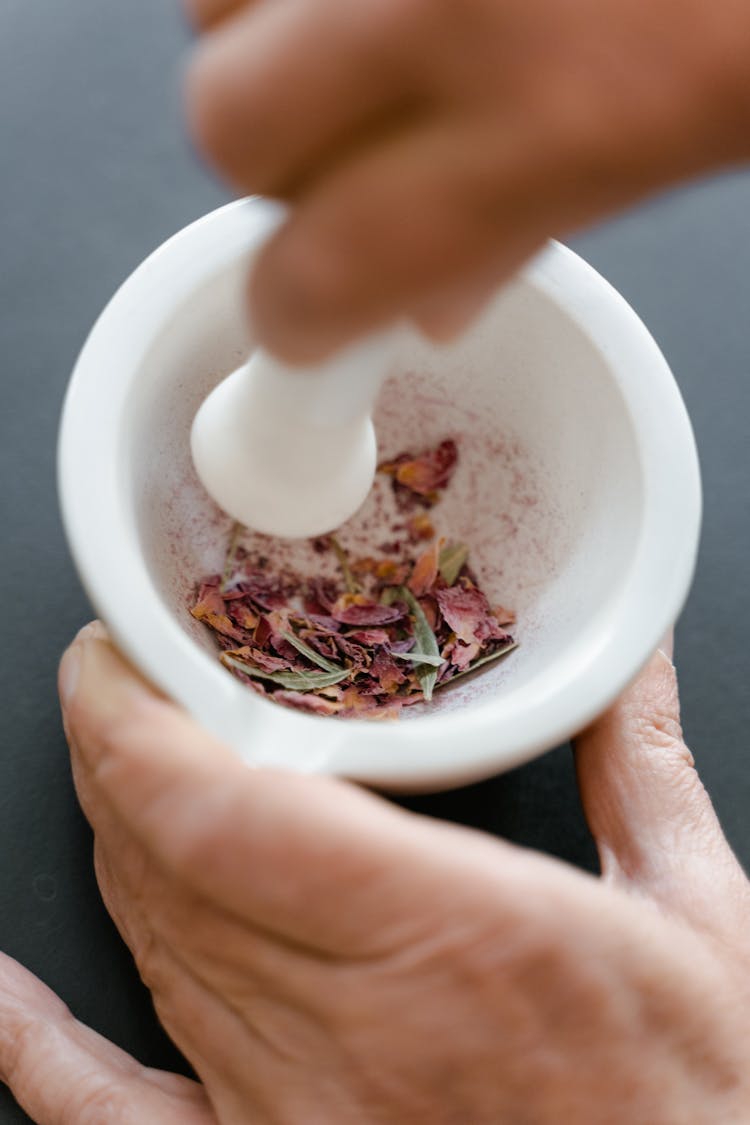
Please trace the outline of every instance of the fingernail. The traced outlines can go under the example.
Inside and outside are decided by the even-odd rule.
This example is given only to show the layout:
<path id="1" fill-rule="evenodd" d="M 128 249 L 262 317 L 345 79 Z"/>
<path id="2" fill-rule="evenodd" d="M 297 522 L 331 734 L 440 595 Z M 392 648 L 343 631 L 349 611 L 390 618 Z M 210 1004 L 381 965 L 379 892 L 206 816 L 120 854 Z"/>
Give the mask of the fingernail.
<path id="1" fill-rule="evenodd" d="M 85 641 L 90 639 L 103 640 L 109 640 L 109 635 L 107 630 L 103 623 L 99 620 L 93 620 L 81 628 L 76 636 L 75 641 Z"/>
<path id="2" fill-rule="evenodd" d="M 76 639 L 63 655 L 58 672 L 58 689 L 63 708 L 69 704 L 75 693 L 80 679 L 81 659 L 81 643 Z"/>
<path id="3" fill-rule="evenodd" d="M 109 640 L 106 628 L 101 621 L 95 620 L 81 628 L 61 660 L 58 675 L 58 690 L 63 706 L 67 706 L 78 688 L 80 677 L 83 645 L 90 640 Z"/>

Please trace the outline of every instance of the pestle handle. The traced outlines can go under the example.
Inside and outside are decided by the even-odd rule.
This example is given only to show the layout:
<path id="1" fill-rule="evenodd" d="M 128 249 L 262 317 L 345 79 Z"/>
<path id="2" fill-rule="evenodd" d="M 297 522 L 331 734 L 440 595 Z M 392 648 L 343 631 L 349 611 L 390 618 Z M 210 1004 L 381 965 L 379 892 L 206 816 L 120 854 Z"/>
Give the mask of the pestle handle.
<path id="1" fill-rule="evenodd" d="M 257 349 L 251 356 L 247 365 L 248 409 L 261 409 L 269 420 L 296 417 L 314 427 L 331 431 L 371 414 L 381 386 L 389 370 L 394 341 L 394 333 L 383 333 L 337 353 L 321 364 L 302 367 L 286 364 L 263 349 Z"/>

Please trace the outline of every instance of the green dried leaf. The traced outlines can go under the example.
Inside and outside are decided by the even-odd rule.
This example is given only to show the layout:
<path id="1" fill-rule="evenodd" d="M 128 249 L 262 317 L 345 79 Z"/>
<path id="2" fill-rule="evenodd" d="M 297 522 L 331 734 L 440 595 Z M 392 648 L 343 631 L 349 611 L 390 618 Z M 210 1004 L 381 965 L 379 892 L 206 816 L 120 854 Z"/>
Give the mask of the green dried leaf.
<path id="1" fill-rule="evenodd" d="M 414 619 L 414 634 L 417 645 L 417 651 L 433 657 L 440 657 L 440 652 L 436 637 L 426 618 L 418 601 L 407 587 L 399 587 L 397 591 L 397 598 L 404 601 L 408 605 L 410 613 Z M 426 664 L 415 667 L 415 674 L 420 683 L 425 700 L 430 702 L 437 679 L 437 669 Z"/>
<path id="2" fill-rule="evenodd" d="M 380 604 L 387 606 L 393 605 L 396 601 L 400 600 L 400 588 L 398 587 L 390 586 L 383 589 L 380 598 Z"/>
<path id="3" fill-rule="evenodd" d="M 420 663 L 430 665 L 437 668 L 441 667 L 446 662 L 442 657 L 413 650 L 406 653 L 394 652 L 390 652 L 391 656 L 396 659 L 410 660 L 416 663 Z"/>
<path id="4" fill-rule="evenodd" d="M 330 673 L 342 671 L 342 666 L 331 661 L 308 645 L 293 633 L 288 631 L 282 631 L 281 636 L 291 644 L 295 649 L 320 668 Z"/>
<path id="5" fill-rule="evenodd" d="M 221 594 L 225 593 L 233 573 L 236 555 L 244 530 L 242 523 L 236 521 L 233 525 L 230 534 L 229 545 L 225 559 L 225 563 L 220 583 L 219 590 Z"/>
<path id="6" fill-rule="evenodd" d="M 256 666 L 223 653 L 221 659 L 223 664 L 228 667 L 233 668 L 253 678 L 271 682 L 288 690 L 305 691 L 317 691 L 340 682 L 351 675 L 352 669 L 342 669 L 336 672 L 323 673 L 291 672 L 266 672 Z"/>
<path id="7" fill-rule="evenodd" d="M 468 558 L 469 552 L 468 545 L 461 543 L 448 543 L 440 552 L 438 562 L 438 569 L 447 586 L 453 586 Z"/>
<path id="8" fill-rule="evenodd" d="M 361 587 L 355 579 L 350 567 L 347 553 L 333 534 L 328 537 L 331 546 L 337 558 L 343 576 L 346 589 L 348 593 L 356 594 L 361 592 Z"/>
<path id="9" fill-rule="evenodd" d="M 518 642 L 511 642 L 503 648 L 499 649 L 492 653 L 476 660 L 468 667 L 458 672 L 450 678 L 443 681 L 438 685 L 438 688 L 445 687 L 453 684 L 456 680 L 477 670 L 482 666 L 497 660 L 506 655 L 518 647 Z"/>

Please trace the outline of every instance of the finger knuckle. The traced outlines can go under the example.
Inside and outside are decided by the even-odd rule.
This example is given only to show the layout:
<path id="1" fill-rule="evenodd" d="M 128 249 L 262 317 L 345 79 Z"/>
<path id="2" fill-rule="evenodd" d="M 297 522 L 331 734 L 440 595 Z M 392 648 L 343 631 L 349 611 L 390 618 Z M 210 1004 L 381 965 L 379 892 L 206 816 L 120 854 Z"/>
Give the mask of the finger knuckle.
<path id="1" fill-rule="evenodd" d="M 164 954 L 154 933 L 150 929 L 144 928 L 133 933 L 129 945 L 140 976 L 145 986 L 153 993 L 163 992 L 168 976 L 165 965 Z"/>
<path id="2" fill-rule="evenodd" d="M 100 842 L 97 837 L 94 847 L 94 870 L 97 883 L 104 904 L 109 914 L 123 938 L 129 943 L 130 927 L 122 907 L 122 892 L 103 852 Z"/>
<path id="3" fill-rule="evenodd" d="M 41 1040 L 44 1028 L 40 1028 L 39 1021 L 36 1017 L 19 1013 L 4 1029 L 3 1038 L 3 1079 L 14 1089 L 21 1089 L 28 1084 L 33 1084 L 35 1067 L 32 1061 L 40 1056 Z"/>
<path id="4" fill-rule="evenodd" d="M 641 740 L 647 744 L 668 753 L 677 760 L 692 766 L 693 760 L 692 755 L 684 742 L 681 724 L 679 720 L 669 708 L 658 707 L 651 710 L 648 714 L 640 716 L 637 721 L 638 731 Z"/>
<path id="5" fill-rule="evenodd" d="M 63 1105 L 59 1125 L 121 1125 L 129 1118 L 128 1100 L 124 1090 L 109 1079 L 105 1081 L 91 1079 L 82 1087 L 77 1087 L 67 1102 Z"/>

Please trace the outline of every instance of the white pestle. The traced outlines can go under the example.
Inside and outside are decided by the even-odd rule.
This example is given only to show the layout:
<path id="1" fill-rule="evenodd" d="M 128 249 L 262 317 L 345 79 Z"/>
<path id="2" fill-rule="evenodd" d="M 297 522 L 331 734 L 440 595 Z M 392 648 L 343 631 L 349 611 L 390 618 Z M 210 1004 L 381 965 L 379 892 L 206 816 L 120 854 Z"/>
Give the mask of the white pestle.
<path id="1" fill-rule="evenodd" d="M 264 534 L 289 538 L 311 537 L 332 531 L 353 515 L 368 495 L 376 472 L 376 438 L 371 416 L 379 389 L 388 372 L 396 332 L 375 335 L 313 367 L 290 367 L 259 348 L 244 366 L 233 372 L 210 393 L 197 412 L 192 426 L 191 443 L 194 465 L 203 486 L 221 508 L 239 522 Z"/>

